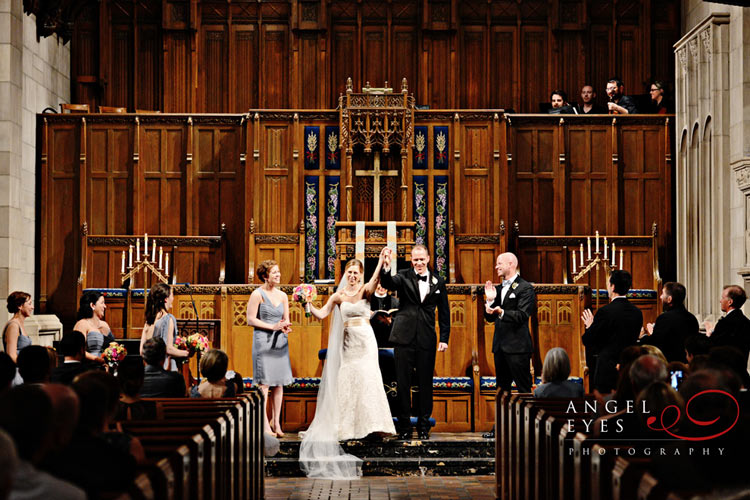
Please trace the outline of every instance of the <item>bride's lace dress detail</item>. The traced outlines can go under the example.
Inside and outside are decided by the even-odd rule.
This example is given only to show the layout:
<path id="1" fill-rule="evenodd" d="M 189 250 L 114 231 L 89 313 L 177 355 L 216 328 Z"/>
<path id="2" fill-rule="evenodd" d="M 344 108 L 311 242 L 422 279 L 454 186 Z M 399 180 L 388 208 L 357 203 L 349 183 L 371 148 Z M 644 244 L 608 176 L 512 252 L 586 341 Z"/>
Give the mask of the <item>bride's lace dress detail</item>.
<path id="1" fill-rule="evenodd" d="M 343 348 L 338 377 L 337 403 L 338 415 L 338 440 L 345 440 L 362 438 L 374 432 L 395 434 L 395 429 L 384 388 L 378 361 L 378 349 L 375 336 L 369 321 L 371 310 L 368 302 L 364 299 L 355 303 L 343 302 L 340 307 L 344 326 Z"/>

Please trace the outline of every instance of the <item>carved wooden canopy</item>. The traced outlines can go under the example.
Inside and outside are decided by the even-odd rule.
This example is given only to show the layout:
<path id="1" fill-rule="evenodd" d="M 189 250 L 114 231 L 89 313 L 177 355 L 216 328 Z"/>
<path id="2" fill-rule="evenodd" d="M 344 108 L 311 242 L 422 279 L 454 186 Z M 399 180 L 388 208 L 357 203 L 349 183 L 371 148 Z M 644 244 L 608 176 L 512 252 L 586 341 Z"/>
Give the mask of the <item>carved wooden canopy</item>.
<path id="1" fill-rule="evenodd" d="M 347 78 L 346 96 L 340 96 L 339 101 L 341 148 L 351 155 L 355 145 L 363 145 L 365 153 L 370 153 L 375 145 L 382 147 L 383 153 L 388 153 L 393 145 L 400 147 L 401 155 L 405 156 L 413 144 L 414 112 L 414 97 L 408 94 L 407 80 L 403 78 L 401 93 L 393 93 L 391 89 L 372 89 L 367 84 L 362 93 L 353 93 L 352 78 Z"/>
<path id="2" fill-rule="evenodd" d="M 96 8 L 96 2 L 90 1 L 62 0 L 23 0 L 24 10 L 25 14 L 33 14 L 36 16 L 37 30 L 37 37 L 40 38 L 46 37 L 56 33 L 62 38 L 63 43 L 67 43 L 72 37 L 75 20 L 84 8 Z"/>

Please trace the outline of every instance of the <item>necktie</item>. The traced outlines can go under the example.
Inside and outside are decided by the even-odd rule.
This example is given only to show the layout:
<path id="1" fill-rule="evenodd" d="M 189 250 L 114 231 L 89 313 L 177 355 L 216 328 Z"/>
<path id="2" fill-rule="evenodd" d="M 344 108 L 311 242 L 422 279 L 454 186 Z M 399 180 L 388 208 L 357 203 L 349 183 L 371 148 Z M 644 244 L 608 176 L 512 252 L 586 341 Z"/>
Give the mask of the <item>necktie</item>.
<path id="1" fill-rule="evenodd" d="M 417 275 L 418 280 L 427 282 L 427 276 L 425 275 Z"/>
<path id="2" fill-rule="evenodd" d="M 514 280 L 510 279 L 507 279 L 509 280 L 503 280 L 502 283 L 502 287 L 504 287 L 509 286 L 512 282 Z"/>

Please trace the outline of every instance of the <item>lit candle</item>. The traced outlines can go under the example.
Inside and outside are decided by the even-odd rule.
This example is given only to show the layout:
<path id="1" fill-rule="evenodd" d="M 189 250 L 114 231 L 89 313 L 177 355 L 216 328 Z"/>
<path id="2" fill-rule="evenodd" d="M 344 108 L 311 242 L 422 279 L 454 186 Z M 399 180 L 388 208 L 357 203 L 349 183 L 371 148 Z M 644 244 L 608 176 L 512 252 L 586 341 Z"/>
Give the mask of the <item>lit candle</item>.
<path id="1" fill-rule="evenodd" d="M 608 248 L 607 237 L 604 237 L 604 254 L 603 256 L 604 260 L 607 260 L 608 254 Z"/>
<path id="2" fill-rule="evenodd" d="M 159 268 L 161 269 L 163 265 L 163 250 L 161 246 L 159 248 Z"/>
<path id="3" fill-rule="evenodd" d="M 129 245 L 129 250 L 128 267 L 131 268 L 132 268 L 133 249 L 133 245 Z"/>
<path id="4" fill-rule="evenodd" d="M 615 264 L 615 260 L 616 256 L 615 255 L 616 251 L 616 247 L 615 243 L 613 243 L 611 249 L 612 253 L 611 260 L 611 264 L 614 268 Z"/>
<path id="5" fill-rule="evenodd" d="M 151 259 L 152 263 L 155 262 L 156 248 L 156 244 L 155 240 L 153 240 L 152 245 L 152 252 Z"/>
<path id="6" fill-rule="evenodd" d="M 140 257 L 140 239 L 137 239 L 136 244 L 136 260 L 137 262 L 141 260 Z"/>
<path id="7" fill-rule="evenodd" d="M 590 260 L 591 258 L 591 238 L 589 237 L 587 237 L 587 259 Z"/>
<path id="8" fill-rule="evenodd" d="M 165 275 L 168 276 L 169 274 L 169 255 L 168 253 L 165 257 Z"/>
<path id="9" fill-rule="evenodd" d="M 576 253 L 574 249 L 572 252 L 572 271 L 574 275 L 576 272 Z"/>
<path id="10" fill-rule="evenodd" d="M 149 234 L 145 233 L 144 242 L 144 253 L 146 254 L 146 258 L 147 257 L 149 245 L 148 247 L 148 235 Z"/>
<path id="11" fill-rule="evenodd" d="M 620 249 L 619 262 L 619 267 L 622 271 L 623 267 L 623 251 L 624 250 Z"/>
<path id="12" fill-rule="evenodd" d="M 122 251 L 121 269 L 121 273 L 124 274 L 125 272 L 125 251 Z"/>
<path id="13" fill-rule="evenodd" d="M 599 252 L 599 234 L 598 229 L 595 233 L 595 250 L 598 255 Z"/>
<path id="14" fill-rule="evenodd" d="M 584 263 L 584 256 L 583 243 L 581 243 L 580 246 L 579 258 L 580 266 L 583 267 Z"/>

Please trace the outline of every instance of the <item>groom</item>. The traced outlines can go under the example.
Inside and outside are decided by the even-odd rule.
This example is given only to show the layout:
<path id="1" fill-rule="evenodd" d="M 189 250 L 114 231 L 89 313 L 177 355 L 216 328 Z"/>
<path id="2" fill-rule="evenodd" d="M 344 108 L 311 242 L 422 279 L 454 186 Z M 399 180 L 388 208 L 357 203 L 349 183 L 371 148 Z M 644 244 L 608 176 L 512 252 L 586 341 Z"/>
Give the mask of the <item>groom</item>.
<path id="1" fill-rule="evenodd" d="M 386 260 L 380 275 L 380 280 L 383 287 L 389 290 L 398 292 L 399 302 L 399 309 L 394 319 L 392 330 L 389 340 L 393 343 L 396 367 L 398 405 L 399 411 L 397 428 L 400 439 L 410 439 L 412 431 L 410 416 L 411 403 L 410 396 L 412 371 L 416 368 L 417 384 L 419 392 L 417 430 L 419 439 L 429 439 L 429 421 L 432 411 L 433 376 L 437 346 L 437 351 L 442 352 L 447 349 L 450 330 L 450 317 L 446 286 L 443 279 L 429 272 L 428 265 L 430 258 L 427 248 L 422 245 L 415 245 L 411 253 L 412 269 L 403 270 L 393 277 L 390 273 L 391 253 L 386 251 Z M 436 305 L 438 309 L 438 320 L 440 328 L 440 342 L 438 343 L 435 328 L 435 309 Z"/>

